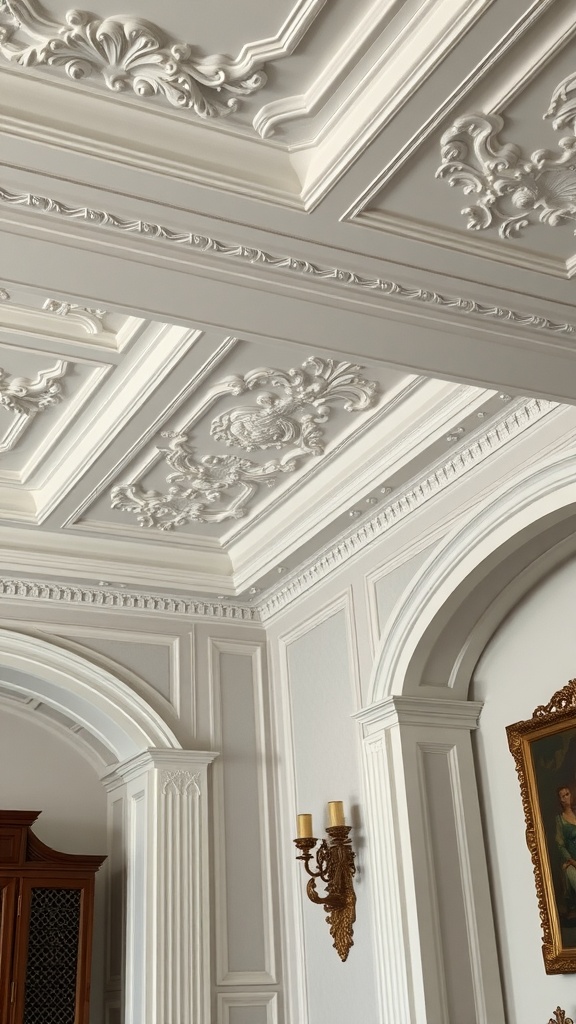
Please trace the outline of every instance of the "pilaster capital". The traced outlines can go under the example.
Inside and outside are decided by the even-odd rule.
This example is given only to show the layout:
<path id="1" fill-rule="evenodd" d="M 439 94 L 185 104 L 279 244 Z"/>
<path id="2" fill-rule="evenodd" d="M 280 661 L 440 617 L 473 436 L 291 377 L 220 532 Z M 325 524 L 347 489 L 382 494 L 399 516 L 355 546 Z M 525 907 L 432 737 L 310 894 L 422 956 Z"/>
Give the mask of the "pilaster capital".
<path id="1" fill-rule="evenodd" d="M 448 728 L 470 731 L 478 727 L 480 714 L 483 706 L 483 702 L 441 698 L 435 695 L 430 697 L 420 696 L 391 696 L 382 701 L 356 712 L 353 717 L 358 721 L 362 729 L 363 737 L 368 740 L 389 729 L 400 726 L 413 726 L 440 729 Z"/>
<path id="2" fill-rule="evenodd" d="M 103 786 L 110 791 L 118 786 L 158 771 L 162 792 L 167 793 L 168 789 L 182 793 L 192 785 L 199 786 L 199 781 L 209 766 L 219 755 L 213 751 L 194 751 L 179 749 L 170 749 L 150 748 L 135 756 L 117 764 L 101 779 Z"/>

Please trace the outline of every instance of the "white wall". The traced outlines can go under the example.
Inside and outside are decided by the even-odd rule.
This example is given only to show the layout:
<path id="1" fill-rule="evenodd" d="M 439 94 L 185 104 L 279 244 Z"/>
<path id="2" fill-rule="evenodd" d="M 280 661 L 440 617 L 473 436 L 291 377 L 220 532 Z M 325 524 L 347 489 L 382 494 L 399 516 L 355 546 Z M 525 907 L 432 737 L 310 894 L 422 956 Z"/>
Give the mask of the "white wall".
<path id="1" fill-rule="evenodd" d="M 296 923 L 289 954 L 292 985 L 298 977 L 299 991 L 292 993 L 291 1023 L 294 1019 L 309 1024 L 346 1024 L 353 1019 L 373 1024 L 377 1021 L 370 886 L 366 852 L 367 839 L 363 811 L 364 804 L 360 771 L 359 730 L 352 716 L 358 705 L 359 690 L 348 600 L 344 598 L 309 620 L 305 620 L 280 638 L 273 689 L 277 708 L 282 780 L 285 793 L 278 807 L 279 830 L 283 838 L 281 854 L 286 874 L 285 913 L 290 916 L 290 900 L 294 900 L 293 915 Z M 315 836 L 324 838 L 327 822 L 327 801 L 343 800 L 348 823 L 354 826 L 352 838 L 357 857 L 357 920 L 354 927 L 354 944 L 345 963 L 341 962 L 333 946 L 324 910 L 308 901 L 305 892 L 307 878 L 301 864 L 295 862 L 296 850 L 291 841 L 296 834 L 295 811 L 313 814 Z M 317 889 L 322 896 L 324 888 L 320 881 Z"/>
<path id="2" fill-rule="evenodd" d="M 15 712 L 3 702 L 0 706 L 0 805 L 1 809 L 38 810 L 42 812 L 33 830 L 38 838 L 59 851 L 69 853 L 107 855 L 106 795 L 95 769 L 70 742 L 41 722 L 33 719 L 33 712 Z M 103 1017 L 104 967 L 104 921 L 106 870 L 105 864 L 96 875 L 96 888 L 91 1017 L 94 1024 L 101 1024 Z"/>
<path id="3" fill-rule="evenodd" d="M 558 1004 L 572 1017 L 576 1017 L 576 993 L 573 975 L 546 976 L 541 953 L 541 933 L 532 866 L 524 835 L 525 825 L 514 761 L 508 749 L 505 726 L 530 718 L 536 706 L 547 703 L 555 692 L 576 676 L 576 638 L 574 602 L 576 591 L 576 561 L 572 560 L 547 578 L 524 599 L 506 619 L 488 645 L 476 669 L 471 696 L 485 702 L 476 736 L 479 774 L 508 1024 L 547 1021 Z"/>

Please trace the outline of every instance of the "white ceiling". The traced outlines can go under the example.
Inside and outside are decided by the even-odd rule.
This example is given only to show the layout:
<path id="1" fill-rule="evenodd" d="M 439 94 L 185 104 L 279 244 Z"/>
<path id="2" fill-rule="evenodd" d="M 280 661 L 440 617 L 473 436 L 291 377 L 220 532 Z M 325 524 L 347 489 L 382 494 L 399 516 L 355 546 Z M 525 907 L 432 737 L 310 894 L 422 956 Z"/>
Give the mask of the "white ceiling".
<path id="1" fill-rule="evenodd" d="M 458 462 L 468 471 L 520 431 L 535 430 L 557 402 L 576 404 L 576 314 L 573 297 L 576 166 L 573 12 L 563 0 L 381 0 L 351 4 L 345 0 L 244 0 L 233 5 L 217 0 L 196 10 L 182 0 L 160 7 L 149 0 L 134 2 L 122 17 L 111 0 L 69 13 L 65 0 L 0 0 L 0 544 L 10 571 L 94 583 L 100 577 L 125 586 L 254 600 L 317 551 L 377 514 L 383 516 Z"/>

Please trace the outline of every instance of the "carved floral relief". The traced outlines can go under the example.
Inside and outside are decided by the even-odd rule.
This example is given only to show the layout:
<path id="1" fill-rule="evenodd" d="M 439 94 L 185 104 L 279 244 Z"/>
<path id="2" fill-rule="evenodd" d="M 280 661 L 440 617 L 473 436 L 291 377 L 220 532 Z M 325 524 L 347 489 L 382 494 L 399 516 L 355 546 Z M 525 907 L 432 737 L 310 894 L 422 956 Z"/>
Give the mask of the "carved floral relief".
<path id="1" fill-rule="evenodd" d="M 0 0 L 0 56 L 24 67 L 62 68 L 70 79 L 78 80 L 99 74 L 107 87 L 115 93 L 130 90 L 141 99 L 160 97 L 174 107 L 188 110 L 202 118 L 222 117 L 237 109 L 239 98 L 260 90 L 267 80 L 263 69 L 219 55 L 201 57 L 186 43 L 171 41 L 160 28 L 142 19 L 121 15 L 100 19 L 86 11 L 74 9 L 67 12 L 64 24 L 52 20 L 35 0 Z"/>
<path id="2" fill-rule="evenodd" d="M 159 451 L 171 471 L 167 477 L 165 491 L 145 490 L 138 479 L 112 489 L 111 497 L 112 508 L 134 514 L 141 526 L 170 530 L 194 522 L 220 522 L 246 515 L 248 503 L 261 486 L 273 487 L 283 475 L 295 472 L 307 457 L 322 455 L 326 446 L 322 427 L 329 421 L 332 404 L 340 401 L 347 412 L 363 411 L 373 403 L 377 384 L 361 377 L 361 367 L 347 362 L 310 358 L 299 368 L 286 371 L 266 367 L 254 369 L 243 376 L 234 375 L 225 379 L 213 391 L 214 400 L 225 396 L 259 392 L 253 402 L 240 405 L 213 418 L 209 429 L 212 439 L 239 450 L 241 454 L 216 455 L 211 453 L 198 456 L 186 432 L 162 434 L 170 443 Z M 279 457 L 263 460 L 246 457 L 246 453 L 271 451 L 283 452 Z M 264 389 L 266 385 L 276 389 L 276 393 Z"/>
<path id="3" fill-rule="evenodd" d="M 34 417 L 43 410 L 59 403 L 62 397 L 60 379 L 66 374 L 67 366 L 66 361 L 58 360 L 53 367 L 38 372 L 34 378 L 18 377 L 10 377 L 4 369 L 0 368 L 0 406 L 13 414 L 13 418 L 9 428 L 0 437 L 0 454 L 13 450 Z"/>
<path id="4" fill-rule="evenodd" d="M 496 225 L 501 238 L 516 237 L 532 223 L 538 221 L 551 227 L 556 227 L 576 220 L 576 72 L 561 81 L 555 90 L 544 118 L 551 119 L 554 130 L 567 129 L 572 133 L 559 139 L 557 152 L 538 148 L 528 158 L 518 145 L 498 139 L 505 123 L 499 115 L 474 114 L 457 118 L 441 139 L 442 164 L 437 171 L 437 177 L 446 179 L 452 187 L 461 187 L 465 195 L 473 196 L 473 203 L 461 211 L 467 218 L 467 229 L 482 230 Z"/>

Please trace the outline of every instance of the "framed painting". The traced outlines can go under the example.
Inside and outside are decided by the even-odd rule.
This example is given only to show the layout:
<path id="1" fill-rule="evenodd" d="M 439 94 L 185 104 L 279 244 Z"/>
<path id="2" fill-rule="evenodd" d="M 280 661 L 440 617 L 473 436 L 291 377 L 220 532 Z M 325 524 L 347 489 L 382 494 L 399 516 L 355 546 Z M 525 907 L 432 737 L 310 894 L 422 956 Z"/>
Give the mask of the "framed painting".
<path id="1" fill-rule="evenodd" d="M 551 974 L 576 972 L 576 678 L 554 695 L 548 704 L 536 708 L 531 719 L 508 726 L 506 730 L 510 749 L 515 759 L 526 823 L 526 838 L 532 859 L 543 934 L 543 955 L 546 973 Z"/>

